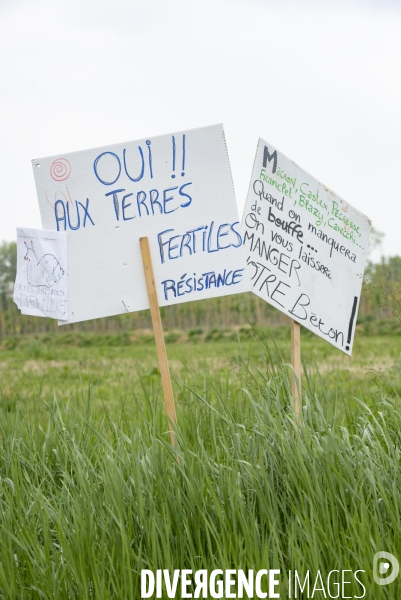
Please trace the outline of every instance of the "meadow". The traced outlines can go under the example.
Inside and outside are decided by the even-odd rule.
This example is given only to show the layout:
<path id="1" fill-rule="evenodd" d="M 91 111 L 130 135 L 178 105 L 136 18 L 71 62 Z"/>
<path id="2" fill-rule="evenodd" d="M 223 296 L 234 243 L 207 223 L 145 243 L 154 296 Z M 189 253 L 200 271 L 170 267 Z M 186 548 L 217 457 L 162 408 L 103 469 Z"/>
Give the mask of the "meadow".
<path id="1" fill-rule="evenodd" d="M 292 412 L 289 328 L 283 327 L 268 329 L 243 326 L 237 328 L 165 332 L 178 414 L 177 446 L 170 446 L 154 344 L 150 330 L 104 335 L 78 332 L 2 338 L 0 349 L 0 598 L 99 598 L 140 598 L 140 569 L 280 569 L 280 597 L 289 598 L 289 571 L 296 569 L 304 578 L 310 570 L 310 589 L 297 597 L 328 598 L 327 575 L 332 570 L 366 571 L 358 575 L 367 592 L 354 580 L 345 586 L 344 597 L 397 598 L 401 589 L 398 581 L 383 587 L 372 582 L 372 555 L 383 549 L 401 558 L 400 525 L 400 335 L 357 335 L 351 359 L 302 329 L 302 351 L 304 366 L 302 415 L 299 421 Z M 321 572 L 326 592 L 313 590 L 317 571 Z"/>

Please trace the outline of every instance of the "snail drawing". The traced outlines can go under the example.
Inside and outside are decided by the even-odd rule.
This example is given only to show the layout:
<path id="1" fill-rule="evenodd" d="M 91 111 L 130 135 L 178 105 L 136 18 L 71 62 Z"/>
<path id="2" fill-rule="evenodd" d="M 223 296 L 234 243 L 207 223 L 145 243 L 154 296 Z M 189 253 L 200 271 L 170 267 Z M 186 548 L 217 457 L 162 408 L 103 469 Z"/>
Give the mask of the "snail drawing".
<path id="1" fill-rule="evenodd" d="M 27 270 L 27 279 L 30 286 L 37 287 L 43 287 L 50 288 L 62 278 L 64 274 L 64 271 L 55 256 L 51 254 L 45 254 L 38 262 L 32 241 L 31 239 L 31 248 L 25 243 L 27 250 L 23 260 L 28 261 Z"/>

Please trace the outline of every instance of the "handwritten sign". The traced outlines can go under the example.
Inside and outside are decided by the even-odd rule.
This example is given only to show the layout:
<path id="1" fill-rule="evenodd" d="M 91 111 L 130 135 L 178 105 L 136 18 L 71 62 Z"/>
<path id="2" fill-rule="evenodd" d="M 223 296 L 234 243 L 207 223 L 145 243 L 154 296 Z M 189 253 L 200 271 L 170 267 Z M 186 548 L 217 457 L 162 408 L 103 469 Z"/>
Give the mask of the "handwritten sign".
<path id="1" fill-rule="evenodd" d="M 64 322 L 68 319 L 67 290 L 67 233 L 24 228 L 17 228 L 17 271 L 13 299 L 23 314 L 54 318 Z"/>
<path id="2" fill-rule="evenodd" d="M 69 240 L 68 258 L 69 308 L 68 323 L 145 309 L 149 307 L 138 238 L 148 235 L 153 262 L 158 299 L 161 306 L 246 291 L 249 287 L 241 232 L 222 125 L 208 127 L 41 159 L 32 160 L 43 226 L 67 233 Z"/>
<path id="3" fill-rule="evenodd" d="M 351 355 L 358 306 L 369 243 L 370 225 L 369 219 L 302 170 L 270 144 L 260 138 L 243 218 L 244 244 L 252 290 L 257 295 L 347 354 Z"/>

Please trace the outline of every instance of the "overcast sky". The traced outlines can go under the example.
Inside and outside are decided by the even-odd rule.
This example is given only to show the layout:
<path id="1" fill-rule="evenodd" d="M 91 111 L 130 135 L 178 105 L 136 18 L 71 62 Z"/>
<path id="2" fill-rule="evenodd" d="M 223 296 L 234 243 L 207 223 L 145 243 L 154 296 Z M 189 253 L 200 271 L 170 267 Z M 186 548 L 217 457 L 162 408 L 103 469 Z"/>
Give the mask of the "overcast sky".
<path id="1" fill-rule="evenodd" d="M 373 226 L 386 234 L 382 250 L 387 255 L 401 254 L 401 118 L 401 2 L 397 0 L 298 1 L 294 0 L 112 0 L 0 0 L 0 153 L 2 184 L 0 211 L 0 240 L 14 240 L 16 226 L 42 227 L 30 159 L 218 123 L 224 124 L 240 214 L 244 205 L 258 138 L 262 137 L 373 220 Z"/>

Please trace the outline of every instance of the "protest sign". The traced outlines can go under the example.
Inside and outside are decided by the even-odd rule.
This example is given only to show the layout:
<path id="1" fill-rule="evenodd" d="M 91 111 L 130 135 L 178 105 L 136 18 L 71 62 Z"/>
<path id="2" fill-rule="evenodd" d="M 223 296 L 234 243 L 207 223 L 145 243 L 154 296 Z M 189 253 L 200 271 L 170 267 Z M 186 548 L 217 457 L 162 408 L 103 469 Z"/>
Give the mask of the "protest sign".
<path id="1" fill-rule="evenodd" d="M 148 237 L 152 256 L 157 294 L 161 306 L 249 290 L 241 232 L 222 124 L 208 127 L 45 158 L 32 160 L 43 226 L 67 233 L 69 241 L 68 270 L 69 298 L 68 323 L 145 309 L 149 307 L 139 243 L 139 237 Z"/>
<path id="2" fill-rule="evenodd" d="M 26 228 L 17 228 L 17 271 L 13 299 L 23 314 L 54 318 L 65 322 L 68 318 L 67 275 L 67 233 Z"/>
<path id="3" fill-rule="evenodd" d="M 260 138 L 258 146 L 243 219 L 244 245 L 252 290 L 257 295 L 347 354 L 351 355 L 358 306 L 369 243 L 370 220 L 300 168 L 270 144 Z"/>

